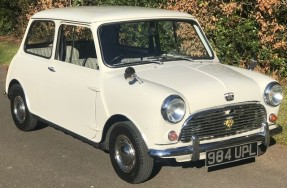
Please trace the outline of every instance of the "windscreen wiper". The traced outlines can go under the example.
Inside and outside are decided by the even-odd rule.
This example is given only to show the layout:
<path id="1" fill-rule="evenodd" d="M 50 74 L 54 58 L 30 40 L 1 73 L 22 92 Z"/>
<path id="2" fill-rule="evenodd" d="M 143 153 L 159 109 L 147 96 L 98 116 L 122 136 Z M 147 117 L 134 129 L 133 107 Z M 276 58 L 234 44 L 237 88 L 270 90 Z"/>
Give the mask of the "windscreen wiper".
<path id="1" fill-rule="evenodd" d="M 159 56 L 154 56 L 146 58 L 148 59 L 156 59 L 156 60 L 161 62 L 172 61 L 182 60 L 191 61 L 191 62 L 194 61 L 193 59 L 188 56 L 189 57 L 184 56 L 180 56 L 171 54 L 163 54 Z"/>
<path id="2" fill-rule="evenodd" d="M 157 61 L 151 60 L 136 60 L 138 61 L 124 62 L 120 62 L 112 65 L 114 66 L 129 65 L 142 64 L 146 64 L 153 63 L 161 65 L 164 63 L 160 61 L 155 60 Z"/>

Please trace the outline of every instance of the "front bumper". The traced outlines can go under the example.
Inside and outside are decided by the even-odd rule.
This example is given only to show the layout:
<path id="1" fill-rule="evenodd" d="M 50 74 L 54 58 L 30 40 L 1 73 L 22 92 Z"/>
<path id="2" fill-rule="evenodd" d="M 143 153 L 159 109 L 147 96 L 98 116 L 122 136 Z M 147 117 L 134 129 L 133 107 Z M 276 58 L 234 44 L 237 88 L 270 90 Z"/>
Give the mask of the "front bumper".
<path id="1" fill-rule="evenodd" d="M 264 146 L 268 147 L 270 143 L 270 137 L 280 133 L 282 132 L 282 128 L 279 124 L 275 129 L 269 130 L 269 126 L 267 123 L 263 123 L 262 126 L 261 132 L 254 134 L 242 137 L 235 138 L 218 142 L 208 143 L 202 144 L 201 145 L 199 140 L 196 136 L 192 136 L 192 145 L 183 147 L 174 148 L 163 150 L 156 150 L 152 149 L 148 152 L 151 157 L 164 158 L 169 158 L 179 156 L 187 155 L 191 155 L 192 153 L 192 161 L 196 161 L 199 160 L 200 153 L 204 152 L 221 148 L 223 148 L 244 143 L 257 142 L 261 142 Z"/>

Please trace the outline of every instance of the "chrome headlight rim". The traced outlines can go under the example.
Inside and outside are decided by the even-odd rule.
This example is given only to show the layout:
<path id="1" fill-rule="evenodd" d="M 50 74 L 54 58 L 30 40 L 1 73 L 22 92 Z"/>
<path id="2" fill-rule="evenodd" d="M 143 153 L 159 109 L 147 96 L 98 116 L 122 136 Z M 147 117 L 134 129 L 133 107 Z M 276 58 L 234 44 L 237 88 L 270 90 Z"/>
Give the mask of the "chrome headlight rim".
<path id="1" fill-rule="evenodd" d="M 277 82 L 272 82 L 270 83 L 266 86 L 266 87 L 264 91 L 264 102 L 268 105 L 274 107 L 278 106 L 282 102 L 283 96 L 283 90 L 282 86 Z M 281 91 L 282 91 L 282 92 L 278 93 L 281 95 L 280 99 L 274 99 L 277 100 L 279 101 L 274 101 L 272 97 L 272 99 L 270 99 L 270 94 L 272 93 L 275 86 L 279 86 Z"/>
<path id="2" fill-rule="evenodd" d="M 184 118 L 186 111 L 186 106 L 184 101 L 180 96 L 176 95 L 171 95 L 167 97 L 164 101 L 161 107 L 161 113 L 164 120 L 170 123 L 175 124 L 179 122 Z M 180 100 L 183 106 L 183 114 L 182 112 L 179 116 L 179 118 L 173 119 L 175 118 L 170 118 L 170 116 L 168 114 L 168 110 L 170 106 L 172 103 L 173 102 L 177 100 L 179 102 Z"/>

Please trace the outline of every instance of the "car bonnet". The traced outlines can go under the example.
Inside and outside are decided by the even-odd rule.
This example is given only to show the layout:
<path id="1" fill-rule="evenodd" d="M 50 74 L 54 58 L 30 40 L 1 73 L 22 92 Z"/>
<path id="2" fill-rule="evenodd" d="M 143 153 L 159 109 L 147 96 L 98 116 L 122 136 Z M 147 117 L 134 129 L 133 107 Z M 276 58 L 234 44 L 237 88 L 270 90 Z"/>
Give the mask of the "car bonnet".
<path id="1" fill-rule="evenodd" d="M 173 89 L 181 93 L 187 102 L 191 112 L 206 108 L 223 105 L 228 105 L 233 103 L 255 101 L 262 101 L 262 94 L 258 85 L 255 81 L 247 76 L 232 69 L 227 66 L 217 63 L 201 63 L 203 62 L 179 63 L 173 62 L 174 64 L 158 66 L 148 70 L 142 70 L 136 73 L 145 80 L 159 84 Z M 229 93 L 235 97 L 231 100 L 227 100 L 226 97 Z"/>

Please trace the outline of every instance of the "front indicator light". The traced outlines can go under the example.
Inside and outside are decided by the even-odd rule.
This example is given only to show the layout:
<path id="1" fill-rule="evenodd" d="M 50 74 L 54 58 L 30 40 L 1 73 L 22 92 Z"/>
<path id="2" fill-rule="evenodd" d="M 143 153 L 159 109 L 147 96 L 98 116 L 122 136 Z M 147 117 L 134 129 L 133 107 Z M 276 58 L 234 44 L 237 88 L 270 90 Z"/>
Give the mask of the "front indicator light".
<path id="1" fill-rule="evenodd" d="M 170 131 L 168 135 L 168 139 L 171 141 L 176 141 L 178 139 L 178 135 L 177 134 L 175 131 Z"/>
<path id="2" fill-rule="evenodd" d="M 275 123 L 277 119 L 277 116 L 276 115 L 272 113 L 272 114 L 269 115 L 269 121 L 273 123 Z"/>

